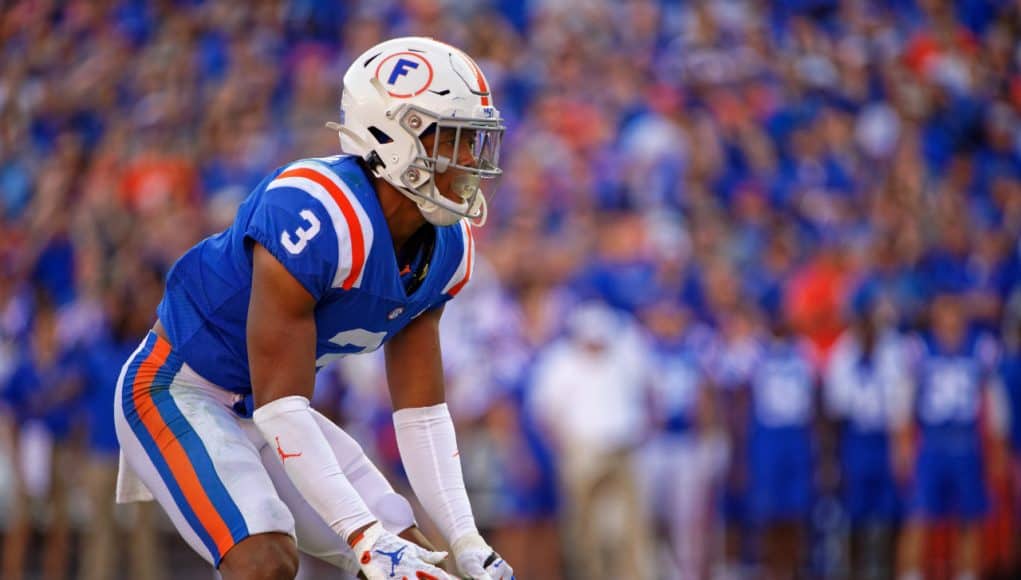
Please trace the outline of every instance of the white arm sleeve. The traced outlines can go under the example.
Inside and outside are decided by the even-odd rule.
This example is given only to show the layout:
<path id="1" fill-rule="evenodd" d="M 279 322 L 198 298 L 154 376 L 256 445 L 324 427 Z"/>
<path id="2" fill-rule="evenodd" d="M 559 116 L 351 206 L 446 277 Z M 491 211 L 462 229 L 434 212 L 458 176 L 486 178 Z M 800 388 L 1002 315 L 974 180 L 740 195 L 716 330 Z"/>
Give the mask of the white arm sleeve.
<path id="1" fill-rule="evenodd" d="M 465 487 L 453 423 L 446 403 L 427 407 L 402 409 L 395 412 L 393 416 L 400 455 L 410 483 L 417 497 L 448 543 L 452 544 L 468 533 L 478 534 Z"/>
<path id="2" fill-rule="evenodd" d="M 331 446 L 316 420 L 307 398 L 300 396 L 290 396 L 275 400 L 256 409 L 253 414 L 253 420 L 267 442 L 277 450 L 285 471 L 299 492 L 336 533 L 346 540 L 357 529 L 376 520 L 354 487 L 344 474 Z"/>
<path id="3" fill-rule="evenodd" d="M 390 483 L 371 460 L 366 456 L 360 444 L 340 427 L 314 409 L 310 410 L 331 447 L 344 474 L 367 505 L 373 515 L 377 517 L 384 528 L 391 533 L 398 534 L 416 524 L 412 508 L 408 500 L 394 490 Z"/>

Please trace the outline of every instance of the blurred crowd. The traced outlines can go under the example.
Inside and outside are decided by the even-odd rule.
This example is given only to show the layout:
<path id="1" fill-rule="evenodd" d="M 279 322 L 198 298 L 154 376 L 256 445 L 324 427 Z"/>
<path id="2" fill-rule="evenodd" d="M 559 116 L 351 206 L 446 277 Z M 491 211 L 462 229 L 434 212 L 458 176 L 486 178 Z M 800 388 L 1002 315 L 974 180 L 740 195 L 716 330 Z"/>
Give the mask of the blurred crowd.
<path id="1" fill-rule="evenodd" d="M 293 159 L 337 153 L 336 134 L 322 127 L 339 113 L 340 77 L 354 55 L 390 36 L 426 34 L 458 46 L 479 60 L 507 123 L 501 186 L 490 196 L 491 222 L 476 233 L 481 256 L 470 286 L 446 310 L 443 333 L 450 405 L 459 425 L 464 469 L 480 527 L 523 578 L 889 578 L 971 578 L 1018 573 L 1021 477 L 1021 4 L 1007 0 L 529 0 L 219 1 L 31 0 L 4 4 L 0 17 L 0 387 L 3 403 L 3 578 L 40 566 L 48 579 L 78 570 L 82 578 L 164 578 L 168 528 L 152 510 L 115 511 L 111 503 L 118 456 L 110 401 L 120 366 L 152 323 L 165 271 L 194 242 L 229 225 L 238 204 L 267 173 Z M 351 357 L 319 374 L 316 403 L 355 434 L 398 481 L 401 476 L 379 360 Z"/>

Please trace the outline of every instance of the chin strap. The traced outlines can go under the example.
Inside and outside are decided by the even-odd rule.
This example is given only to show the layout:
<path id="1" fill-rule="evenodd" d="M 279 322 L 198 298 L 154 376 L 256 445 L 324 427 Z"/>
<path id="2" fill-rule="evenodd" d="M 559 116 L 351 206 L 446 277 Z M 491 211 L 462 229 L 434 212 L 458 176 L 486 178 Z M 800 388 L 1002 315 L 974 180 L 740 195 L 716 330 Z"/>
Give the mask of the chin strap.
<path id="1" fill-rule="evenodd" d="M 481 227 L 486 223 L 488 210 L 485 196 L 480 192 L 478 196 L 479 201 L 477 210 L 481 213 L 476 216 L 465 215 L 458 211 L 454 211 L 441 205 L 413 190 L 400 185 L 397 189 L 416 204 L 428 222 L 438 226 L 446 226 L 455 224 L 461 219 L 468 219 L 473 226 Z M 429 219 L 441 212 L 454 216 L 450 220 L 436 219 Z"/>
<path id="2" fill-rule="evenodd" d="M 481 213 L 478 217 L 472 218 L 471 217 L 467 218 L 473 227 L 481 228 L 486 224 L 488 216 L 488 206 L 486 197 L 480 191 L 479 196 L 481 200 L 479 209 Z"/>

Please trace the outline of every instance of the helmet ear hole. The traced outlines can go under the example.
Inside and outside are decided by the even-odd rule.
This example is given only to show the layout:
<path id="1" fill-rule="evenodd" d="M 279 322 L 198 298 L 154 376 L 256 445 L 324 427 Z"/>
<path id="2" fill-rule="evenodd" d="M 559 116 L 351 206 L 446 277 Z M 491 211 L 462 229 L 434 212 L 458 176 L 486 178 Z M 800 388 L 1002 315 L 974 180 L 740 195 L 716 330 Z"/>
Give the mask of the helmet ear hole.
<path id="1" fill-rule="evenodd" d="M 389 135 L 378 128 L 374 126 L 369 126 L 368 130 L 379 144 L 384 144 L 391 143 L 393 140 Z"/>

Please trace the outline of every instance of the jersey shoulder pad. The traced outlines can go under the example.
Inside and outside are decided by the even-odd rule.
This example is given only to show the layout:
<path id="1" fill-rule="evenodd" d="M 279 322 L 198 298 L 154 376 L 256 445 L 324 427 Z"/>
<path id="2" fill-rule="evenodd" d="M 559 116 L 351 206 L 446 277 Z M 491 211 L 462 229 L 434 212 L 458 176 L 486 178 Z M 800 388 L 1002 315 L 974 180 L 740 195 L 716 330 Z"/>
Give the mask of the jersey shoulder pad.
<path id="1" fill-rule="evenodd" d="M 471 227 L 466 220 L 462 220 L 454 226 L 459 231 L 451 238 L 459 247 L 460 259 L 453 273 L 443 287 L 442 293 L 452 298 L 458 294 L 470 280 L 474 266 L 474 240 Z"/>
<path id="2" fill-rule="evenodd" d="M 320 160 L 306 159 L 287 165 L 266 185 L 260 210 L 256 210 L 250 229 L 263 230 L 262 237 L 252 236 L 274 254 L 310 290 L 317 299 L 330 288 L 352 289 L 361 286 L 374 235 L 372 220 L 351 187 L 327 164 Z"/>

